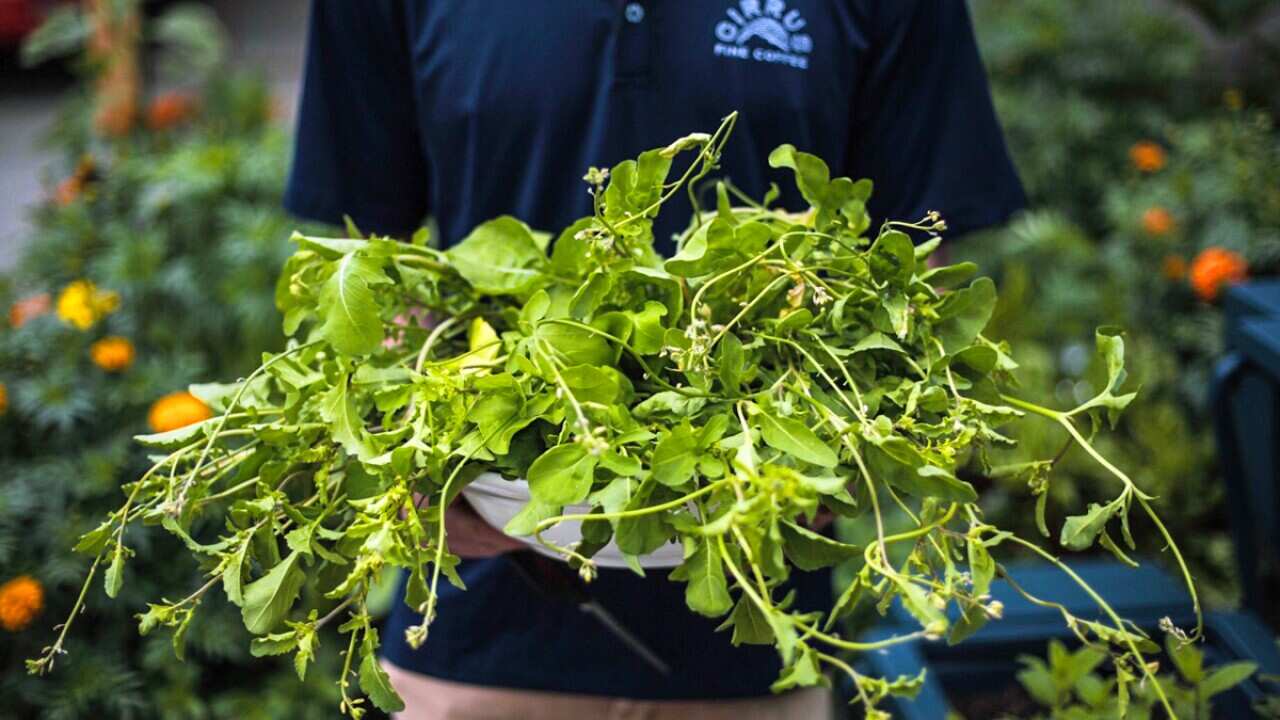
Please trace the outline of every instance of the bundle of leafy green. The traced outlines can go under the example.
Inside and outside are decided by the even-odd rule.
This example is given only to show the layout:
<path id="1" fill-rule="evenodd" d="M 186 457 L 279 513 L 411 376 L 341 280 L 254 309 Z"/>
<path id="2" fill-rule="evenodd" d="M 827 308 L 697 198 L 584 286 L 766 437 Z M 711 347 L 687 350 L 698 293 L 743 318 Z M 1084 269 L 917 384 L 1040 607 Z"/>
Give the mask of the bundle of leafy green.
<path id="1" fill-rule="evenodd" d="M 975 266 L 927 267 L 940 237 L 916 247 L 908 233 L 935 234 L 946 227 L 935 213 L 917 223 L 887 222 L 868 239 L 870 182 L 831 177 L 823 161 L 784 145 L 770 155 L 771 166 L 791 169 L 809 211 L 794 214 L 749 200 L 729 184 L 718 183 L 715 209 L 699 210 L 693 187 L 716 167 L 736 117 L 731 114 L 714 134 L 695 134 L 587 176 L 595 212 L 551 238 L 508 216 L 483 224 L 447 252 L 431 249 L 422 233 L 412 240 L 294 237 L 301 247 L 287 263 L 276 294 L 292 344 L 240 383 L 193 388 L 220 415 L 197 425 L 139 440 L 156 451 L 154 468 L 127 488 L 127 502 L 79 542 L 78 550 L 95 556 L 111 596 L 125 583 L 126 530 L 132 522 L 159 523 L 184 541 L 208 579 L 183 598 L 155 603 L 140 617 L 142 633 L 169 626 L 178 645 L 204 595 L 217 586 L 241 609 L 257 655 L 294 653 L 300 676 L 316 655 L 318 629 L 338 619 L 347 639 L 341 709 L 357 718 L 366 710 L 349 688 L 351 677 L 381 710 L 402 707 L 376 660 L 378 637 L 366 605 L 369 593 L 389 565 L 409 571 L 404 601 L 425 616 L 406 636 L 415 648 L 426 641 L 441 577 L 458 584 L 441 511 L 482 471 L 527 479 L 532 499 L 506 530 L 535 537 L 562 520 L 582 520 L 582 540 L 571 548 L 546 543 L 590 579 L 596 571 L 591 556 L 611 540 L 633 560 L 669 542 L 682 543 L 685 559 L 672 576 L 686 583 L 690 610 L 723 619 L 735 642 L 774 645 L 784 665 L 775 690 L 826 682 L 825 667 L 849 674 L 869 714 L 888 693 L 911 693 L 921 678 L 880 679 L 859 675 L 840 654 L 926 637 L 959 641 L 1001 612 L 987 590 L 1000 569 L 989 550 L 1005 542 L 1048 553 L 983 521 L 975 489 L 955 475 L 956 467 L 1007 439 L 998 428 L 1029 412 L 1051 419 L 1092 454 L 1079 422 L 1095 429 L 1125 405 L 1122 338 L 1110 331 L 1097 336 L 1110 378 L 1100 395 L 1067 412 L 1051 410 L 1001 394 L 1014 364 L 1006 348 L 981 336 L 997 298 L 990 279 L 967 281 Z M 1135 502 L 1154 519 L 1148 498 L 1115 468 L 1117 499 L 1064 522 L 1062 542 L 1079 550 L 1100 541 L 1118 552 L 1107 527 L 1128 538 L 1128 513 Z M 848 560 L 860 567 L 829 614 L 796 613 L 780 587 L 790 574 Z M 861 602 L 884 607 L 898 599 L 920 620 L 920 631 L 883 643 L 860 643 L 840 637 L 837 621 Z M 1149 641 L 1107 609 L 1110 625 L 1063 615 L 1082 640 L 1110 649 L 1139 678 Z M 652 249 L 652 224 L 663 204 L 684 188 L 696 209 L 675 256 L 664 261 Z M 807 527 L 823 507 L 840 516 L 872 516 L 879 532 L 865 548 L 836 541 Z M 913 529 L 886 535 L 881 514 L 893 506 L 912 518 Z M 62 648 L 61 638 L 30 668 L 45 671 Z M 563 507 L 586 502 L 590 512 L 562 515 Z M 909 549 L 906 562 L 893 562 L 889 549 Z"/>

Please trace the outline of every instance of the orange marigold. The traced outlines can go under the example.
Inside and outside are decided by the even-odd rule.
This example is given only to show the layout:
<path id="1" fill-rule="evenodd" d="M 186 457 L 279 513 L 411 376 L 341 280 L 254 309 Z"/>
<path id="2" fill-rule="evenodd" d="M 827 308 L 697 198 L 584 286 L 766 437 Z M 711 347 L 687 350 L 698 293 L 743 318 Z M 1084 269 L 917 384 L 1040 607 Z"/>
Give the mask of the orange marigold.
<path id="1" fill-rule="evenodd" d="M 1216 300 L 1223 284 L 1233 284 L 1247 279 L 1248 265 L 1244 258 L 1235 252 L 1218 247 L 1210 247 L 1201 252 L 1193 261 L 1189 272 L 1190 284 L 1199 297 L 1206 302 Z"/>
<path id="2" fill-rule="evenodd" d="M 153 403 L 148 414 L 148 422 L 153 432 L 160 433 L 173 430 L 205 420 L 212 417 L 212 411 L 205 403 L 187 391 L 178 391 L 162 397 Z"/>
<path id="3" fill-rule="evenodd" d="M 9 403 L 8 400 L 8 394 L 7 387 L 4 383 L 0 383 L 0 417 L 7 413 Z"/>
<path id="4" fill-rule="evenodd" d="M 1180 281 L 1185 278 L 1187 271 L 1187 264 L 1185 258 L 1180 255 L 1174 254 L 1164 257 L 1162 264 L 1162 274 L 1168 279 L 1172 281 Z"/>
<path id="5" fill-rule="evenodd" d="M 130 367 L 133 363 L 135 356 L 135 349 L 132 343 L 126 338 L 118 336 L 108 336 L 93 343 L 90 348 L 90 356 L 93 362 L 107 372 L 120 372 Z"/>
<path id="6" fill-rule="evenodd" d="M 1152 141 L 1145 140 L 1135 143 L 1129 150 L 1129 157 L 1133 166 L 1141 172 L 1148 173 L 1153 173 L 1162 169 L 1166 163 L 1166 152 L 1163 147 Z"/>
<path id="7" fill-rule="evenodd" d="M 196 112 L 196 101 L 194 97 L 186 92 L 170 91 L 155 97 L 148 106 L 146 113 L 146 124 L 151 130 L 160 131 L 169 129 L 181 123 L 189 118 Z"/>
<path id="8" fill-rule="evenodd" d="M 1151 236 L 1161 236 L 1166 235 L 1172 231 L 1176 224 L 1172 215 L 1166 208 L 1155 206 L 1144 211 L 1141 218 L 1141 224 L 1144 231 Z"/>
<path id="9" fill-rule="evenodd" d="M 29 321 L 49 312 L 52 306 L 51 296 L 47 293 L 37 293 L 20 299 L 12 304 L 9 311 L 9 321 L 11 326 L 16 329 L 21 327 Z"/>
<path id="10" fill-rule="evenodd" d="M 61 207 L 66 207 L 75 201 L 80 195 L 84 186 L 84 182 L 78 177 L 72 176 L 64 179 L 55 187 L 54 200 L 57 205 Z"/>
<path id="11" fill-rule="evenodd" d="M 8 581 L 0 586 L 0 624 L 6 631 L 15 632 L 23 630 L 37 617 L 44 607 L 44 590 L 42 585 L 35 579 L 28 575 L 22 575 Z"/>

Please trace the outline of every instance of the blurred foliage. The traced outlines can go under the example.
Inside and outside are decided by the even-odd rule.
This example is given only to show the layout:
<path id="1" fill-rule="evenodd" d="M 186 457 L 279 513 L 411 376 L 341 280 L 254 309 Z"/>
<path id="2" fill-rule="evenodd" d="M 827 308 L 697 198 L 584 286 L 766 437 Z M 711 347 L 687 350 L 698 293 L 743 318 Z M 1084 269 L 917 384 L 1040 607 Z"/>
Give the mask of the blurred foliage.
<path id="1" fill-rule="evenodd" d="M 1280 93 L 1223 85 L 1224 74 L 1211 66 L 1220 44 L 1250 34 L 1253 22 L 1274 4 L 1241 0 L 1204 8 L 1193 2 L 1117 3 L 1104 0 L 973 0 L 975 19 L 998 110 L 1034 208 L 1003 229 L 957 243 L 955 252 L 1002 279 L 1002 296 L 989 334 L 1015 343 L 1027 394 L 1068 406 L 1091 394 L 1099 368 L 1090 367 L 1089 341 L 1095 324 L 1119 324 L 1127 330 L 1133 377 L 1143 388 L 1115 433 L 1100 439 L 1101 450 L 1158 499 L 1173 536 L 1198 538 L 1188 549 L 1201 587 L 1212 600 L 1231 601 L 1235 596 L 1232 548 L 1225 528 L 1223 485 L 1216 465 L 1206 395 L 1213 363 L 1221 352 L 1221 320 L 1211 291 L 1238 278 L 1246 263 L 1251 277 L 1272 274 L 1280 263 L 1280 143 L 1269 112 Z M 999 522 L 1032 525 L 1026 496 L 1047 491 L 1050 513 L 1112 495 L 1112 482 L 1072 449 L 1063 456 L 1052 484 L 1017 475 L 993 481 L 1005 489 L 987 509 Z M 999 459 L 1013 463 L 1056 450 L 1057 436 L 1023 433 L 1022 448 Z M 1152 528 L 1141 528 L 1147 557 L 1157 556 L 1161 546 Z M 1255 65 L 1265 69 L 1274 58 L 1260 57 Z"/>
<path id="2" fill-rule="evenodd" d="M 0 718 L 261 718 L 325 716 L 337 701 L 331 682 L 299 683 L 289 662 L 251 661 L 238 609 L 213 594 L 187 636 L 185 662 L 176 662 L 168 636 L 139 637 L 134 616 L 161 592 L 201 584 L 200 571 L 167 562 L 182 549 L 165 533 L 142 528 L 129 539 L 139 552 L 122 596 L 111 603 L 96 583 L 87 597 L 87 611 L 53 674 L 28 676 L 22 664 L 54 640 L 54 621 L 72 605 L 89 560 L 69 551 L 79 537 L 121 501 L 121 483 L 137 477 L 149 463 L 130 438 L 148 430 L 148 409 L 156 399 L 200 380 L 235 377 L 259 363 L 257 352 L 280 345 L 279 318 L 272 301 L 272 286 L 289 248 L 284 240 L 294 223 L 279 209 L 289 142 L 272 122 L 272 101 L 262 80 L 232 72 L 209 55 L 219 51 L 221 33 L 203 8 L 175 4 L 142 31 L 138 70 L 147 77 L 183 79 L 184 85 L 160 91 L 91 59 L 122 54 L 87 51 L 75 61 L 85 76 L 49 136 L 66 176 L 49 185 L 49 200 L 35 210 L 28 247 L 16 270 L 0 278 L 0 302 L 11 311 L 0 327 L 0 584 L 31 577 L 43 593 L 31 593 L 31 583 L 10 585 L 0 636 Z M 67 6 L 33 42 L 46 53 L 73 51 L 95 31 L 94 3 Z M 104 77 L 139 87 L 135 102 L 126 125 L 102 121 Z M 336 671 L 336 641 L 319 658 L 331 666 L 308 677 L 321 679 Z M 134 12 L 133 3 L 111 0 L 102 12 Z"/>

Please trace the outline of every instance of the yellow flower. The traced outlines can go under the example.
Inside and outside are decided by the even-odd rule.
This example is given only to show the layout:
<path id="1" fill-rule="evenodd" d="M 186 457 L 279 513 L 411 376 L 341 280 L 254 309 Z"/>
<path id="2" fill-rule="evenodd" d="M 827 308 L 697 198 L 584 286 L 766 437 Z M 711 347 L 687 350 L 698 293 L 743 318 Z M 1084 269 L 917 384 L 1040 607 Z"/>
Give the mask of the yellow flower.
<path id="1" fill-rule="evenodd" d="M 129 368 L 133 363 L 135 356 L 135 348 L 127 338 L 116 336 L 109 336 L 94 342 L 90 348 L 90 355 L 93 362 L 107 372 L 118 372 Z"/>
<path id="2" fill-rule="evenodd" d="M 35 579 L 26 574 L 12 579 L 0 586 L 0 626 L 10 632 L 17 632 L 26 628 L 40 613 L 44 605 L 44 591 L 42 585 Z"/>
<path id="3" fill-rule="evenodd" d="M 1157 172 L 1166 165 L 1166 151 L 1158 144 L 1149 140 L 1144 140 L 1136 143 L 1129 149 L 1129 155 L 1131 162 L 1135 168 L 1144 173 L 1150 173 Z"/>
<path id="4" fill-rule="evenodd" d="M 95 284 L 88 280 L 76 280 L 66 286 L 59 295 L 56 310 L 58 317 L 67 323 L 81 330 L 88 330 L 101 319 L 116 310 L 119 304 L 119 297 L 116 292 L 99 290 Z"/>
<path id="5" fill-rule="evenodd" d="M 212 412 L 208 406 L 189 392 L 179 391 L 164 396 L 153 403 L 148 414 L 148 422 L 153 432 L 159 433 L 166 432 L 190 425 L 212 417 Z"/>

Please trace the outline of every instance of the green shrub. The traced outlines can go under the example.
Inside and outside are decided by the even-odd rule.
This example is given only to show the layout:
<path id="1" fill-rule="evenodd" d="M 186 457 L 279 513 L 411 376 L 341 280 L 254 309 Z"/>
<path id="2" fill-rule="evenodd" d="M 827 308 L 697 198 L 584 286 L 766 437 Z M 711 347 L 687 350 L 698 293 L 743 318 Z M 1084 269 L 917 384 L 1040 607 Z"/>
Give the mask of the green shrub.
<path id="1" fill-rule="evenodd" d="M 17 269 L 0 279 L 0 300 L 6 308 L 26 299 L 0 328 L 0 381 L 5 391 L 0 426 L 0 585 L 21 577 L 34 580 L 44 597 L 33 597 L 30 582 L 9 585 L 0 595 L 0 690 L 6 718 L 259 718 L 320 716 L 337 701 L 328 683 L 299 683 L 289 662 L 248 664 L 247 641 L 237 610 L 219 596 L 206 600 L 206 612 L 186 636 L 186 663 L 174 663 L 169 638 L 138 638 L 135 617 L 159 588 L 183 587 L 199 580 L 198 569 L 169 562 L 182 547 L 155 527 L 131 532 L 138 568 L 115 603 L 94 587 L 78 635 L 68 640 L 71 657 L 46 677 L 28 676 L 22 664 L 54 641 L 53 619 L 71 608 L 88 563 L 68 551 L 78 537 L 122 497 L 121 486 L 148 464 L 131 436 L 148 430 L 148 410 L 159 397 L 205 379 L 235 377 L 258 363 L 256 353 L 279 343 L 279 318 L 272 301 L 273 284 L 289 248 L 284 239 L 293 225 L 279 209 L 288 142 L 270 120 L 271 99 L 262 80 L 220 70 L 177 94 L 159 94 L 125 134 L 108 134 L 94 124 L 102 68 L 91 68 L 51 135 L 69 178 L 50 189 L 50 200 L 36 209 L 26 251 Z M 202 12 L 178 5 L 147 31 L 152 39 L 165 39 L 161 28 L 201 21 Z M 95 20 L 69 11 L 58 21 L 88 24 Z M 95 347 L 103 338 L 123 338 Z"/>

